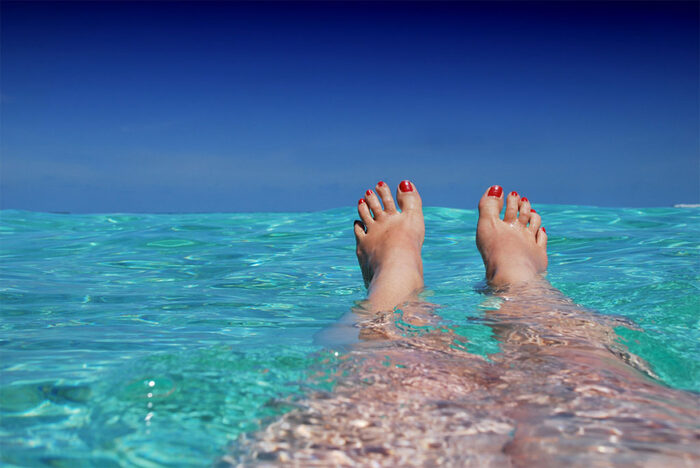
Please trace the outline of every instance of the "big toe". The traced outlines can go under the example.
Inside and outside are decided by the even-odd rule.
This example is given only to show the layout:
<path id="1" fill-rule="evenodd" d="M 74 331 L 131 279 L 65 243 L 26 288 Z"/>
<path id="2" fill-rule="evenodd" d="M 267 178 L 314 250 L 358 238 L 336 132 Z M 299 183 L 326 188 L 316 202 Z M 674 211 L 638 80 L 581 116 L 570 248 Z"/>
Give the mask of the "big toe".
<path id="1" fill-rule="evenodd" d="M 414 184 L 408 180 L 404 180 L 399 185 L 397 191 L 397 201 L 399 206 L 402 211 L 407 211 L 420 210 L 422 207 L 422 200 Z"/>
<path id="2" fill-rule="evenodd" d="M 480 218 L 498 218 L 503 206 L 503 188 L 497 185 L 495 185 L 490 187 L 483 195 L 480 200 L 478 205 Z"/>

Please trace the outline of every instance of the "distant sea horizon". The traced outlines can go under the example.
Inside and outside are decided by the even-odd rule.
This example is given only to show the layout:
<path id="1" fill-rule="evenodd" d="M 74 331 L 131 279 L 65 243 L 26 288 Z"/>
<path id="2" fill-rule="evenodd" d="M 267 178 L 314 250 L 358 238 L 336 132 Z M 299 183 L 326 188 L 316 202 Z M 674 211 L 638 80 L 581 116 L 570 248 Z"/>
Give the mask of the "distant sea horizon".
<path id="1" fill-rule="evenodd" d="M 251 213 L 270 214 L 301 213 L 328 212 L 336 210 L 347 209 L 350 205 L 318 210 L 304 210 L 290 211 L 286 210 L 276 211 L 257 211 L 253 210 L 247 211 L 240 210 L 236 211 L 62 211 L 48 211 L 20 208 L 0 208 L 0 213 L 5 212 L 24 212 L 54 214 L 65 215 L 135 215 L 139 214 L 146 215 L 167 215 L 222 214 Z M 700 203 L 676 203 L 671 205 L 655 206 L 610 206 L 588 205 L 562 204 L 537 203 L 538 206 L 563 207 L 572 207 L 606 209 L 655 209 L 678 208 L 686 209 L 689 208 L 700 208 Z M 426 205 L 423 209 L 434 209 L 477 210 L 476 206 L 469 208 L 442 206 L 434 206 Z"/>

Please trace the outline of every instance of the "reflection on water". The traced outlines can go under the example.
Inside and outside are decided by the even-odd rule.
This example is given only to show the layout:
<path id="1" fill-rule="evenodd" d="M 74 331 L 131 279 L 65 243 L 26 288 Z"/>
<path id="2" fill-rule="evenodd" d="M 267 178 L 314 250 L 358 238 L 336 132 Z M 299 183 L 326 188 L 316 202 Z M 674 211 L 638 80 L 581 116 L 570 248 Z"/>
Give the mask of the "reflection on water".
<path id="1" fill-rule="evenodd" d="M 526 290 L 505 292 L 487 300 L 498 305 L 487 320 L 500 344 L 500 352 L 487 358 L 469 353 L 463 338 L 444 326 L 428 303 L 405 304 L 400 311 L 372 315 L 360 309 L 355 312 L 355 328 L 360 340 L 342 357 L 336 373 L 336 386 L 332 392 L 315 392 L 299 403 L 300 407 L 278 419 L 263 430 L 240 438 L 220 465 L 299 464 L 303 466 L 378 464 L 385 466 L 610 466 L 696 466 L 700 461 L 700 403 L 698 395 L 670 389 L 655 382 L 648 365 L 618 344 L 612 326 L 633 325 L 585 311 L 545 285 Z"/>

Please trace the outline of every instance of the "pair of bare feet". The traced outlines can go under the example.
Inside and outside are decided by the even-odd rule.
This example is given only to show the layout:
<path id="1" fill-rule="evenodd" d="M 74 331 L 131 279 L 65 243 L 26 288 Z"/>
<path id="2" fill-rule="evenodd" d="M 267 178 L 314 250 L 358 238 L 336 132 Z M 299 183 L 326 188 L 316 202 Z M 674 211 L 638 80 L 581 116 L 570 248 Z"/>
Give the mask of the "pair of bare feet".
<path id="1" fill-rule="evenodd" d="M 357 256 L 368 291 L 368 304 L 372 310 L 389 310 L 412 298 L 423 286 L 423 273 L 421 251 L 425 233 L 421 198 L 414 184 L 405 180 L 398 185 L 395 203 L 388 185 L 381 181 L 358 202 L 358 212 L 361 220 L 355 221 L 354 231 L 357 243 Z M 501 186 L 491 186 L 484 194 L 479 203 L 479 218 L 477 228 L 476 242 L 484 263 L 488 282 L 495 287 L 527 283 L 539 277 L 547 269 L 547 234 L 541 224 L 541 218 L 531 207 L 528 199 L 513 192 L 504 197 Z M 506 207 L 504 218 L 499 218 L 505 202 Z"/>

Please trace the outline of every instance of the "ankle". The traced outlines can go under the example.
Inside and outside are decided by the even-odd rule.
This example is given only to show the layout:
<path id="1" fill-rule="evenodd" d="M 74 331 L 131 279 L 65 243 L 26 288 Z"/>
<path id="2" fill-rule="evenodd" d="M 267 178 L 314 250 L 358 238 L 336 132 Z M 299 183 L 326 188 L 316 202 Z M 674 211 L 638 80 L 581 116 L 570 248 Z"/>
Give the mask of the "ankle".
<path id="1" fill-rule="evenodd" d="M 369 285 L 369 289 L 375 289 L 389 283 L 399 285 L 406 289 L 419 289 L 423 287 L 423 275 L 422 262 L 402 261 L 384 265 L 377 269 Z"/>
<path id="2" fill-rule="evenodd" d="M 370 308 L 377 311 L 382 310 L 391 310 L 414 297 L 423 289 L 422 264 L 417 265 L 405 262 L 403 263 L 396 263 L 382 267 L 381 270 L 377 271 L 371 281 L 368 288 L 368 301 Z"/>
<path id="3" fill-rule="evenodd" d="M 536 268 L 532 265 L 524 264 L 510 265 L 506 267 L 494 268 L 488 280 L 489 284 L 499 287 L 509 285 L 515 285 L 525 283 L 534 280 L 540 276 Z"/>

